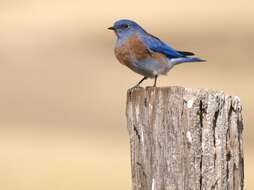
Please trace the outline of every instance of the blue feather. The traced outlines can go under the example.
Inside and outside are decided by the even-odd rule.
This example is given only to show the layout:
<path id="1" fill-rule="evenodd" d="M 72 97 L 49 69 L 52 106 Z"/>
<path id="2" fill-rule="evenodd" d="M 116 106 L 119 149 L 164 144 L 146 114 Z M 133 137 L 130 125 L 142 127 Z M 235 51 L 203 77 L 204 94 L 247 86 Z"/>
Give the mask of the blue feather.
<path id="1" fill-rule="evenodd" d="M 184 57 L 180 58 L 174 58 L 170 59 L 170 62 L 174 64 L 175 65 L 183 63 L 192 62 L 205 62 L 206 60 L 201 59 L 197 57 Z"/>
<path id="2" fill-rule="evenodd" d="M 150 34 L 146 33 L 147 34 L 140 36 L 142 37 L 144 42 L 150 50 L 164 54 L 169 58 L 176 58 L 185 57 L 185 55 L 179 52 L 171 47 L 167 44 L 163 42 L 158 38 Z"/>

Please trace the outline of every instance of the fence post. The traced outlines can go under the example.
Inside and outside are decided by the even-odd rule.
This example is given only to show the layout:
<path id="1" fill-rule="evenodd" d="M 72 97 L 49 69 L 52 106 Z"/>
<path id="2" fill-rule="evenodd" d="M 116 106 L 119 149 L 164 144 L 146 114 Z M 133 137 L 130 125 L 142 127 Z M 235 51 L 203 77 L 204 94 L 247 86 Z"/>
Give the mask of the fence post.
<path id="1" fill-rule="evenodd" d="M 127 123 L 130 137 L 131 151 L 131 161 L 133 190 L 243 190 L 244 169 L 243 160 L 243 143 L 242 138 L 243 122 L 241 113 L 242 108 L 238 97 L 228 96 L 220 91 L 214 91 L 202 89 L 189 89 L 175 86 L 171 87 L 155 88 L 151 87 L 145 88 L 136 88 L 128 90 L 127 97 L 127 106 L 126 110 L 127 118 Z"/>

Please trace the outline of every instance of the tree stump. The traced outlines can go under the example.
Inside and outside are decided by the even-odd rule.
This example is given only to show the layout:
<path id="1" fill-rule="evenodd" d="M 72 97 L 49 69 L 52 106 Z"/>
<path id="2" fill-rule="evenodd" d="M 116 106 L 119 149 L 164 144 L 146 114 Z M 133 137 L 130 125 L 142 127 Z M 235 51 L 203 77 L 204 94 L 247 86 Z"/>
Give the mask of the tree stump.
<path id="1" fill-rule="evenodd" d="M 243 190 L 244 169 L 242 133 L 243 129 L 243 122 L 241 113 L 242 109 L 239 98 L 225 95 L 223 92 L 200 89 L 195 90 L 181 87 L 167 87 L 159 88 L 150 87 L 146 88 L 136 88 L 128 90 L 127 99 L 127 107 L 126 111 L 128 128 L 130 137 L 131 153 L 132 176 L 133 190 Z"/>

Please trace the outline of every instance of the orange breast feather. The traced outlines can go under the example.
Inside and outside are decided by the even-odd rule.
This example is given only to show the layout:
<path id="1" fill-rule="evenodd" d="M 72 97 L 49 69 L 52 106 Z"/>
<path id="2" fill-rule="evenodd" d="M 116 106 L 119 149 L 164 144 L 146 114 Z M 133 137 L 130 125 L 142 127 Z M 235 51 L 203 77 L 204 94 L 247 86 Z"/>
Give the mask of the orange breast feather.
<path id="1" fill-rule="evenodd" d="M 143 60 L 147 58 L 157 59 L 159 62 L 163 64 L 165 62 L 166 64 L 166 56 L 160 53 L 154 52 L 150 52 L 147 48 L 145 44 L 135 35 L 134 35 L 124 42 L 120 47 L 116 47 L 115 52 L 115 54 L 117 58 L 120 62 L 121 63 L 128 66 L 134 62 L 132 61 L 139 61 Z"/>
<path id="2" fill-rule="evenodd" d="M 148 54 L 147 49 L 143 42 L 135 35 L 134 35 L 124 42 L 120 47 L 116 47 L 115 50 L 115 54 L 117 58 L 122 64 L 127 65 L 131 64 L 133 61 L 137 60 L 141 60 L 147 58 Z"/>

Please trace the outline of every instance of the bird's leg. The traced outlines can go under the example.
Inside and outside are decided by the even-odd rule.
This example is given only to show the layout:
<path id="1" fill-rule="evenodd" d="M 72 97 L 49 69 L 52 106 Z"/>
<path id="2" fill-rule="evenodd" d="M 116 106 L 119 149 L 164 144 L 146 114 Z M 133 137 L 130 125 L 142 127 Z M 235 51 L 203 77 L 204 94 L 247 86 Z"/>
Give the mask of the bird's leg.
<path id="1" fill-rule="evenodd" d="M 154 80 L 154 84 L 153 87 L 156 87 L 157 79 L 158 75 L 156 75 Z"/>
<path id="2" fill-rule="evenodd" d="M 143 81 L 147 79 L 147 77 L 145 77 L 141 79 L 138 83 L 139 84 L 136 84 L 133 88 L 139 87 L 139 86 Z"/>

